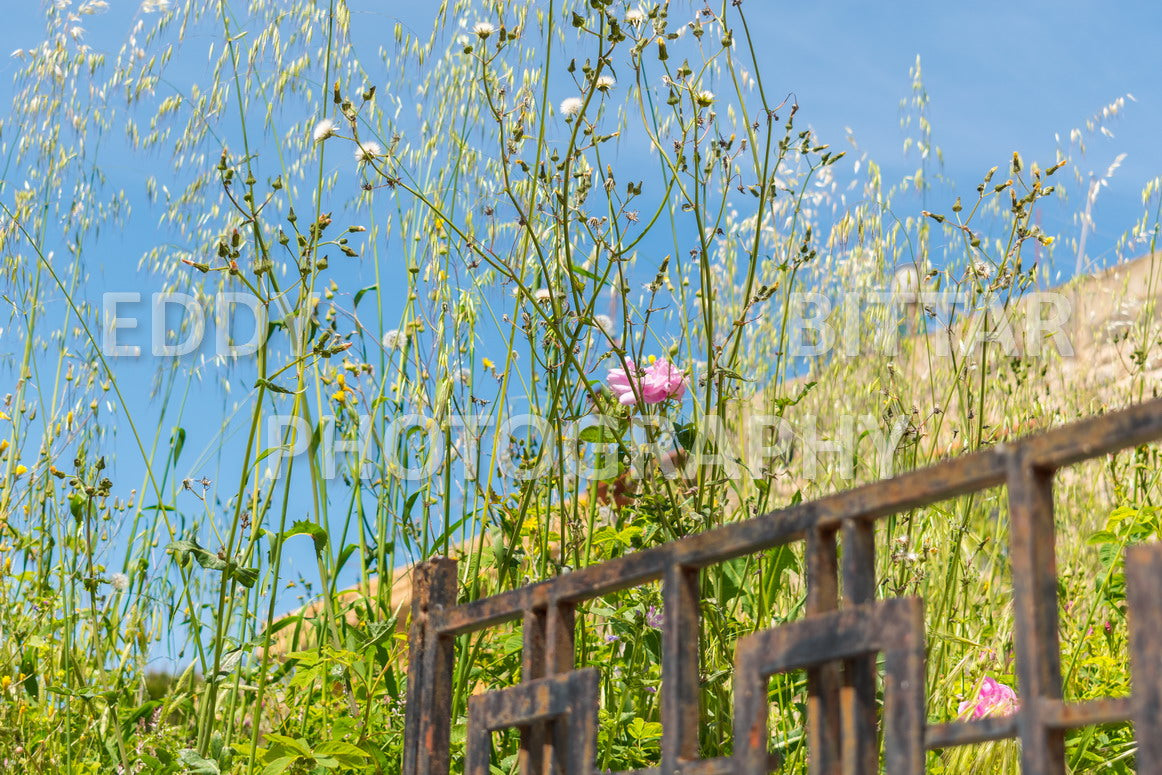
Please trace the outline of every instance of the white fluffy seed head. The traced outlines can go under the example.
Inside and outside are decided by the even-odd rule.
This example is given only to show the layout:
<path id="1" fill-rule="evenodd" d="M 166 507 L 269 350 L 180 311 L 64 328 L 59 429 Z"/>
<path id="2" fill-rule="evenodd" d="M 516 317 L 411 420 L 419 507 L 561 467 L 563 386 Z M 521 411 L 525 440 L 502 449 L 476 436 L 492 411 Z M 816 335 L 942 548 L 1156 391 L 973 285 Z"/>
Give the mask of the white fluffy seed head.
<path id="1" fill-rule="evenodd" d="M 382 147 L 377 143 L 373 141 L 364 141 L 356 146 L 354 153 L 356 161 L 361 163 L 371 161 L 378 156 L 382 155 Z"/>
<path id="2" fill-rule="evenodd" d="M 312 136 L 315 142 L 320 142 L 335 135 L 337 131 L 337 126 L 334 120 L 328 118 L 324 118 L 315 125 Z"/>
<path id="3" fill-rule="evenodd" d="M 388 350 L 394 350 L 402 348 L 407 336 L 398 329 L 388 330 L 383 336 L 382 343 L 383 347 Z"/>
<path id="4" fill-rule="evenodd" d="M 581 98 L 577 97 L 569 97 L 562 101 L 559 107 L 560 113 L 566 117 L 571 117 L 577 115 L 581 110 L 583 106 L 583 102 Z"/>

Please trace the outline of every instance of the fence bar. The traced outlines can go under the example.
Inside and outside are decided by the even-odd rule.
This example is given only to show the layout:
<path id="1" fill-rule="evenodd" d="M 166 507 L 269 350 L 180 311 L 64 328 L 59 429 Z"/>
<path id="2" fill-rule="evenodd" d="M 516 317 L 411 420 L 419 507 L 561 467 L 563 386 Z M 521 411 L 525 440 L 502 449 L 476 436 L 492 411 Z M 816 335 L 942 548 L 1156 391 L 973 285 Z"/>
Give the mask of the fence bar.
<path id="1" fill-rule="evenodd" d="M 930 750 L 981 743 L 1013 738 L 1018 735 L 1016 718 L 1009 716 L 994 716 L 977 720 L 928 725 L 925 731 L 925 747 Z"/>
<path id="2" fill-rule="evenodd" d="M 878 605 L 890 612 L 900 611 L 899 617 L 883 622 L 892 625 L 891 644 L 880 644 L 885 653 L 884 704 L 885 768 L 892 775 L 922 775 L 925 771 L 925 749 L 923 735 L 926 719 L 924 608 L 919 600 L 895 599 Z M 854 766 L 845 761 L 845 767 L 850 775 L 873 775 L 879 771 L 877 758 L 872 760 L 870 769 L 864 769 L 862 759 Z"/>
<path id="3" fill-rule="evenodd" d="M 1011 555 L 1016 626 L 1015 643 L 1018 684 L 1022 700 L 1018 718 L 1021 747 L 1022 772 L 1026 775 L 1065 775 L 1063 731 L 1051 725 L 1042 700 L 1061 701 L 1062 693 L 1058 631 L 1058 607 L 1052 472 L 1032 465 L 1024 455 L 1014 454 L 1010 461 L 1008 488 L 1011 528 Z"/>
<path id="4" fill-rule="evenodd" d="M 1087 726 L 1127 721 L 1132 718 L 1132 710 L 1129 698 L 1120 697 L 1094 700 L 1078 703 L 1069 703 L 1050 700 L 1042 700 L 1042 714 L 1048 725 L 1065 730 Z"/>
<path id="5" fill-rule="evenodd" d="M 1086 460 L 1138 446 L 1162 438 L 1162 399 L 1157 398 L 1119 411 L 1085 419 L 1035 435 L 1010 445 L 1024 450 L 1030 464 L 1043 469 L 1058 469 Z"/>
<path id="6" fill-rule="evenodd" d="M 830 663 L 807 670 L 808 702 L 808 742 L 810 775 L 841 775 L 841 732 L 840 695 L 842 680 L 840 663 Z M 807 577 L 807 594 L 806 609 L 808 615 L 832 612 L 838 607 L 838 571 L 836 531 L 820 529 L 808 534 L 806 553 Z"/>
<path id="7" fill-rule="evenodd" d="M 877 772 L 879 750 L 877 732 L 876 658 L 874 654 L 851 659 L 844 662 L 843 715 L 843 770 L 846 775 L 857 775 Z M 844 603 L 857 605 L 874 601 L 876 588 L 875 563 L 874 522 L 853 519 L 845 522 L 843 528 L 843 589 Z"/>
<path id="8" fill-rule="evenodd" d="M 545 614 L 546 633 L 545 638 L 544 675 L 548 677 L 568 673 L 575 668 L 575 605 L 570 602 L 560 602 L 547 607 Z M 558 719 L 547 723 L 543 739 L 542 754 L 543 765 L 549 775 L 559 775 L 563 772 L 568 772 L 569 740 L 572 725 Z M 596 713 L 596 703 L 592 708 Z"/>
<path id="9" fill-rule="evenodd" d="M 539 721 L 547 721 L 553 726 L 557 744 L 552 762 L 554 775 L 595 775 L 599 677 L 597 669 L 589 668 L 537 679 L 506 689 L 473 696 L 469 701 L 469 721 L 466 738 L 466 760 L 465 775 L 488 775 L 490 768 L 491 733 L 501 729 L 528 726 Z"/>
<path id="10" fill-rule="evenodd" d="M 837 611 L 810 615 L 802 620 L 749 635 L 739 641 L 735 658 L 734 753 L 737 775 L 763 775 L 767 774 L 768 709 L 767 684 L 770 676 L 796 669 L 813 669 L 868 654 L 883 653 L 887 667 L 884 696 L 884 726 L 889 742 L 885 751 L 885 762 L 889 775 L 922 775 L 924 768 L 923 734 L 925 717 L 923 605 L 919 599 L 897 599 L 848 607 Z M 879 770 L 859 770 L 859 761 L 838 761 L 838 749 L 808 750 L 808 768 L 843 767 L 861 775 L 872 775 Z"/>
<path id="11" fill-rule="evenodd" d="M 1143 775 L 1162 775 L 1162 545 L 1154 544 L 1128 548 L 1126 558 L 1127 595 L 1129 606 L 1129 615 L 1133 695 L 1132 700 L 1135 737 L 1138 743 L 1137 772 Z"/>
<path id="12" fill-rule="evenodd" d="M 700 690 L 699 669 L 700 597 L 698 569 L 674 564 L 667 569 L 663 582 L 663 654 L 661 698 L 661 716 L 663 731 L 661 772 L 668 775 L 678 772 L 680 760 L 696 760 L 699 752 Z"/>
<path id="13" fill-rule="evenodd" d="M 525 612 L 523 619 L 522 640 L 522 684 L 544 677 L 545 657 L 546 618 L 544 609 L 533 609 Z M 543 722 L 535 722 L 520 729 L 520 747 L 518 757 L 520 775 L 542 775 L 544 769 L 543 760 L 543 750 L 545 743 L 545 726 Z"/>
<path id="14" fill-rule="evenodd" d="M 544 675 L 551 675 L 568 672 L 574 669 L 575 663 L 575 605 L 570 602 L 561 602 L 546 609 L 546 647 Z"/>
<path id="15" fill-rule="evenodd" d="M 415 566 L 413 573 L 412 620 L 409 635 L 409 660 L 403 775 L 445 775 L 449 772 L 450 716 L 454 647 L 452 636 L 440 634 L 432 624 L 432 616 L 444 608 L 455 605 L 457 598 L 457 562 L 451 559 L 439 558 Z"/>

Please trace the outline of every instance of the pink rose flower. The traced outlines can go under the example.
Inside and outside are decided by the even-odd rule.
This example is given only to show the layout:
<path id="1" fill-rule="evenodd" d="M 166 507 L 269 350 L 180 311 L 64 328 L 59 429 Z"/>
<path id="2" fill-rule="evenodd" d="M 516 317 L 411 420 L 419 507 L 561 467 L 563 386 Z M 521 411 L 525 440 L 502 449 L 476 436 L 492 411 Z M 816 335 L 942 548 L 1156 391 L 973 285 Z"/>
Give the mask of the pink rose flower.
<path id="1" fill-rule="evenodd" d="M 636 368 L 632 360 L 626 360 L 627 369 L 610 369 L 606 377 L 608 386 L 618 399 L 619 403 L 630 406 L 636 402 L 629 374 L 637 374 Z"/>
<path id="2" fill-rule="evenodd" d="M 686 380 L 683 371 L 666 359 L 657 359 L 644 370 L 637 368 L 632 361 L 627 360 L 628 369 L 609 369 L 607 376 L 607 384 L 617 397 L 620 404 L 630 406 L 637 403 L 638 397 L 635 393 L 635 386 L 643 402 L 647 404 L 657 404 L 671 398 L 681 399 L 686 389 Z"/>
<path id="3" fill-rule="evenodd" d="M 967 717 L 976 720 L 992 716 L 1010 716 L 1019 710 L 1019 705 L 1015 691 L 1011 687 L 1000 683 L 989 677 L 985 677 L 974 700 L 967 700 L 961 703 L 958 708 L 958 713 L 961 718 Z"/>

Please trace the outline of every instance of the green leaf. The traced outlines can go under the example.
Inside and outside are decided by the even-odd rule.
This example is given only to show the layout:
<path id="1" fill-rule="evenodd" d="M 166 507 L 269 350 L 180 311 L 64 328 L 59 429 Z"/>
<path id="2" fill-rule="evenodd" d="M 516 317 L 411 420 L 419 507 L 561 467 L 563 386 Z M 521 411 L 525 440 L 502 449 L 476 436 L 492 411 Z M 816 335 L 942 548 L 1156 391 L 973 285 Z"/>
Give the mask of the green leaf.
<path id="1" fill-rule="evenodd" d="M 287 445 L 278 445 L 280 446 L 271 447 L 263 450 L 255 457 L 254 465 L 256 465 L 274 453 L 283 451 L 288 449 Z"/>
<path id="2" fill-rule="evenodd" d="M 349 544 L 340 551 L 338 556 L 335 568 L 335 572 L 337 573 L 342 570 L 347 561 L 350 557 L 359 547 L 355 544 Z"/>
<path id="3" fill-rule="evenodd" d="M 311 757 L 312 753 L 311 749 L 305 740 L 275 733 L 266 733 L 265 738 L 268 743 L 276 744 L 301 756 L 307 757 Z"/>
<path id="4" fill-rule="evenodd" d="M 812 381 L 805 384 L 804 386 L 794 398 L 778 397 L 773 400 L 776 408 L 780 413 L 787 408 L 796 405 L 802 401 L 814 387 L 818 384 L 817 381 Z"/>
<path id="5" fill-rule="evenodd" d="M 619 440 L 614 430 L 603 424 L 597 424 L 582 429 L 578 435 L 578 440 L 587 443 L 614 443 Z"/>
<path id="6" fill-rule="evenodd" d="M 229 563 L 226 572 L 227 577 L 232 578 L 246 588 L 253 588 L 257 582 L 259 574 L 258 569 L 244 566 L 240 566 L 234 563 Z"/>
<path id="7" fill-rule="evenodd" d="M 325 529 L 318 525 L 306 520 L 301 520 L 293 523 L 291 527 L 281 535 L 283 541 L 297 535 L 310 535 L 314 543 L 316 554 L 321 554 L 328 544 L 328 535 Z"/>
<path id="8" fill-rule="evenodd" d="M 714 369 L 715 375 L 734 380 L 745 382 L 751 382 L 752 380 L 747 378 L 738 372 L 724 367 L 719 366 Z"/>
<path id="9" fill-rule="evenodd" d="M 247 649 L 240 648 L 227 652 L 221 660 L 217 671 L 212 680 L 218 680 L 232 673 L 237 669 L 246 653 Z"/>
<path id="10" fill-rule="evenodd" d="M 335 759 L 345 766 L 358 766 L 366 759 L 371 755 L 354 744 L 342 741 L 332 741 L 323 743 L 316 747 L 314 752 L 316 756 L 327 756 Z"/>
<path id="11" fill-rule="evenodd" d="M 75 519 L 79 520 L 83 518 L 84 510 L 90 499 L 82 491 L 74 491 L 68 498 L 70 512 Z"/>
<path id="12" fill-rule="evenodd" d="M 122 725 L 127 734 L 131 734 L 136 723 L 140 720 L 150 715 L 154 709 L 164 704 L 161 700 L 148 700 L 136 709 L 132 709 L 122 720 Z"/>
<path id="13" fill-rule="evenodd" d="M 1104 530 L 1093 533 L 1087 540 L 1088 545 L 1100 545 L 1108 543 L 1115 543 L 1119 540 L 1116 535 L 1109 531 Z"/>
<path id="14" fill-rule="evenodd" d="M 262 775 L 280 775 L 288 770 L 300 757 L 297 755 L 290 755 L 275 759 L 267 764 L 262 771 Z"/>
<path id="15" fill-rule="evenodd" d="M 193 749 L 183 749 L 179 752 L 178 760 L 183 766 L 183 772 L 193 775 L 220 775 L 220 771 L 217 761 L 203 757 Z"/>
<path id="16" fill-rule="evenodd" d="M 391 621 L 385 622 L 372 622 L 367 625 L 366 635 L 367 639 L 363 646 L 366 649 L 380 644 L 386 642 L 391 635 L 396 631 L 396 624 L 394 616 Z"/>
<path id="17" fill-rule="evenodd" d="M 309 667 L 297 666 L 294 673 L 289 682 L 290 687 L 295 688 L 308 687 L 323 673 L 325 668 L 322 666 Z"/>
<path id="18" fill-rule="evenodd" d="M 38 699 L 39 695 L 39 686 L 35 670 L 35 655 L 32 648 L 26 645 L 21 657 L 20 673 L 26 676 L 22 683 L 27 694 L 34 700 Z"/>
<path id="19" fill-rule="evenodd" d="M 641 718 L 634 718 L 630 723 L 627 730 L 630 736 L 640 741 L 659 739 L 662 733 L 662 728 L 660 723 L 656 722 L 647 722 Z"/>
<path id="20" fill-rule="evenodd" d="M 176 464 L 184 448 L 186 437 L 186 430 L 180 426 L 175 428 L 171 439 L 172 457 L 172 461 Z"/>
<path id="21" fill-rule="evenodd" d="M 353 308 L 357 308 L 363 296 L 367 293 L 378 289 L 378 285 L 371 285 L 357 291 L 354 295 L 353 302 Z"/>
<path id="22" fill-rule="evenodd" d="M 114 690 L 101 691 L 93 688 L 85 689 L 70 689 L 66 687 L 50 685 L 47 688 L 50 693 L 90 700 L 99 698 L 103 698 L 107 700 L 113 700 L 118 696 L 118 692 Z"/>
<path id="23" fill-rule="evenodd" d="M 596 282 L 600 282 L 600 278 L 595 274 L 576 264 L 570 264 L 570 271 L 575 274 L 579 275 Z"/>
<path id="24" fill-rule="evenodd" d="M 200 546 L 196 540 L 178 540 L 170 543 L 165 550 L 173 555 L 181 567 L 187 567 L 191 559 L 195 560 L 201 567 L 211 570 L 221 571 L 226 578 L 234 580 L 248 588 L 253 587 L 258 580 L 258 569 L 241 566 L 234 562 L 225 560 L 214 553 Z"/>
<path id="25" fill-rule="evenodd" d="M 697 438 L 697 429 L 693 422 L 677 424 L 674 424 L 674 430 L 675 440 L 683 449 L 688 451 L 692 449 Z"/>
<path id="26" fill-rule="evenodd" d="M 304 391 L 303 390 L 295 391 L 278 385 L 269 380 L 263 378 L 259 378 L 254 385 L 255 388 L 263 387 L 272 392 L 289 395 L 295 395 Z"/>
<path id="27" fill-rule="evenodd" d="M 318 664 L 321 660 L 321 656 L 317 651 L 311 650 L 300 651 L 292 652 L 286 655 L 287 661 L 292 660 L 302 666 L 312 666 Z"/>

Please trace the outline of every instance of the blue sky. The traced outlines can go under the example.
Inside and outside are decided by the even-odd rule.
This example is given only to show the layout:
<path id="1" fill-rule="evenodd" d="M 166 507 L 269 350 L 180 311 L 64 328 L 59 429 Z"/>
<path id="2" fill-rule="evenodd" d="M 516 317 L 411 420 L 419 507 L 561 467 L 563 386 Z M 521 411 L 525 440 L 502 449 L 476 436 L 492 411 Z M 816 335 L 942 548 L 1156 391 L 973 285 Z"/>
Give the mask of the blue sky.
<path id="1" fill-rule="evenodd" d="M 1162 4 L 1150 2 L 1088 2 L 1084 0 L 978 1 L 967 3 L 903 1 L 875 5 L 846 0 L 787 3 L 749 0 L 744 7 L 771 44 L 760 53 L 769 80 L 796 94 L 805 116 L 823 135 L 839 145 L 845 125 L 851 127 L 862 148 L 883 166 L 888 180 L 916 167 L 902 157 L 898 102 L 910 92 L 908 70 L 920 55 L 935 142 L 944 150 L 948 174 L 960 189 L 971 191 L 980 175 L 994 164 L 1003 164 L 1014 149 L 1031 160 L 1053 161 L 1055 132 L 1063 136 L 1118 97 L 1131 92 L 1136 99 L 1110 127 L 1115 137 L 1095 139 L 1088 151 L 1093 168 L 1102 172 L 1119 152 L 1128 154 L 1120 170 L 1097 203 L 1095 251 L 1107 250 L 1140 212 L 1139 195 L 1144 184 L 1162 171 L 1162 150 L 1157 131 L 1162 122 L 1162 52 L 1156 37 L 1162 29 Z"/>
<path id="2" fill-rule="evenodd" d="M 935 141 L 945 153 L 946 173 L 959 191 L 970 191 L 982 173 L 1018 150 L 1029 160 L 1053 161 L 1057 141 L 1113 100 L 1128 93 L 1136 98 L 1109 126 L 1115 136 L 1094 138 L 1084 168 L 1102 172 L 1117 154 L 1126 153 L 1125 162 L 1099 200 L 1091 253 L 1108 262 L 1113 241 L 1138 216 L 1140 188 L 1162 169 L 1162 146 L 1155 140 L 1162 119 L 1162 50 L 1155 39 L 1162 28 L 1162 2 L 1099 3 L 1082 0 L 953 3 L 906 0 L 875 6 L 850 0 L 818 0 L 809 3 L 745 0 L 767 86 L 774 95 L 793 94 L 801 106 L 800 116 L 836 147 L 845 147 L 846 127 L 850 127 L 861 149 L 884 168 L 887 181 L 914 170 L 916 160 L 903 157 L 899 102 L 910 94 L 909 70 L 920 56 Z M 431 12 L 429 5 L 397 0 L 351 0 L 358 48 L 368 55 L 391 38 L 391 29 L 397 20 L 414 29 L 423 29 Z M 5 2 L 5 25 L 0 34 L 0 53 L 29 46 L 43 36 L 39 1 Z M 115 51 L 139 5 L 137 0 L 111 0 L 108 13 L 85 18 L 89 45 Z M 140 160 L 109 158 L 105 166 L 130 178 L 141 168 Z M 13 63 L 0 56 L 0 94 L 7 94 Z M 674 2 L 674 18 L 684 18 L 684 2 Z M 1046 230 L 1068 227 L 1047 216 Z"/>

